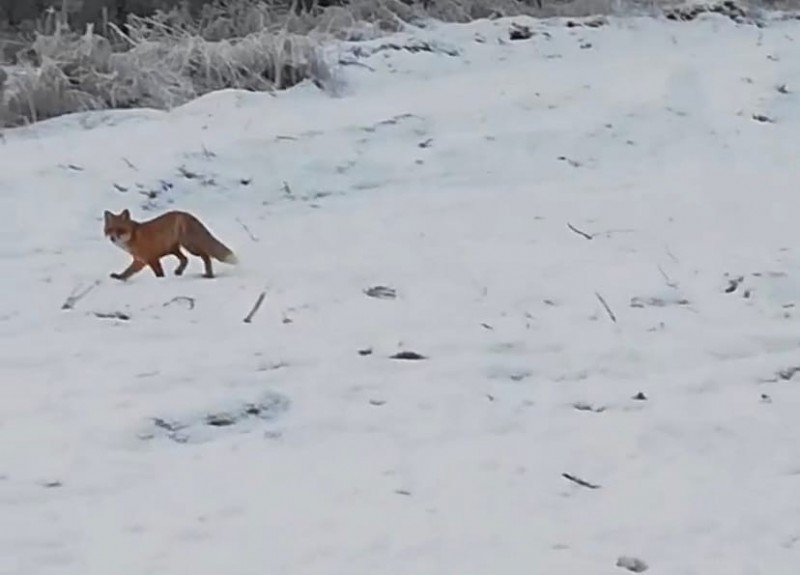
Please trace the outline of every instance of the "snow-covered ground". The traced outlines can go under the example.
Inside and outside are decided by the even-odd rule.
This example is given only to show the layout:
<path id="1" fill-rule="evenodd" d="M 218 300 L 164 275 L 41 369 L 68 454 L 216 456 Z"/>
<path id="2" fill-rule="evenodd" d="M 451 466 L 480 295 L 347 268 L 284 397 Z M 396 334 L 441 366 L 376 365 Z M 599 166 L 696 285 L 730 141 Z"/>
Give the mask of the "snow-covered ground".
<path id="1" fill-rule="evenodd" d="M 647 19 L 612 20 L 609 26 L 567 28 L 563 21 L 527 22 L 536 32 L 531 40 L 508 42 L 508 21 L 434 26 L 366 44 L 339 47 L 338 97 L 306 84 L 277 95 L 218 92 L 170 113 L 133 111 L 66 117 L 6 133 L 0 149 L 0 572 L 4 575 L 367 575 L 611 574 L 620 555 L 642 559 L 653 573 L 672 575 L 789 575 L 800 566 L 800 374 L 800 259 L 800 20 L 758 28 L 711 17 L 681 24 Z M 157 279 L 147 269 L 124 284 L 107 278 L 129 262 L 102 234 L 102 211 L 127 208 L 143 220 L 172 207 L 192 211 L 240 255 L 240 267 L 216 264 L 217 279 L 204 280 L 196 258 L 186 276 Z M 363 290 L 380 284 L 397 290 L 394 298 L 369 297 Z M 250 324 L 242 321 L 263 289 L 268 296 Z M 390 359 L 398 351 L 417 352 L 426 360 Z M 386 46 L 429 46 L 415 53 Z"/>

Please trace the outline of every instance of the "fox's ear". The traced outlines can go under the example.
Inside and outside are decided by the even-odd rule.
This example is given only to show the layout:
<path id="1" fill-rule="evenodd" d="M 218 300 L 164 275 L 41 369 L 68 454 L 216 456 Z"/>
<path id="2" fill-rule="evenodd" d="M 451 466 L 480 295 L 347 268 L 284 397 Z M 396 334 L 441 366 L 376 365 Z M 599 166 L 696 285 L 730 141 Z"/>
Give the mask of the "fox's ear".
<path id="1" fill-rule="evenodd" d="M 107 210 L 104 213 L 104 221 L 106 225 L 110 223 L 112 219 L 113 216 L 111 212 Z"/>
<path id="2" fill-rule="evenodd" d="M 124 220 L 130 220 L 130 213 L 128 209 L 126 209 L 121 212 L 120 217 Z"/>

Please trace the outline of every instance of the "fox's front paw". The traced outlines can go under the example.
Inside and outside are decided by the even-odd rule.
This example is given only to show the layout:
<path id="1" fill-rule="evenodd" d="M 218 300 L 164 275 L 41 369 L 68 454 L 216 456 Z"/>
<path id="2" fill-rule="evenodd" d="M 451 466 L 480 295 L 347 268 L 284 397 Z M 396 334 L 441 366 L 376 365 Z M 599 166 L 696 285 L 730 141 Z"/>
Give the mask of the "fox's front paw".
<path id="1" fill-rule="evenodd" d="M 111 273 L 110 276 L 112 279 L 121 280 L 121 281 L 125 279 L 120 275 L 122 274 L 115 273 Z"/>

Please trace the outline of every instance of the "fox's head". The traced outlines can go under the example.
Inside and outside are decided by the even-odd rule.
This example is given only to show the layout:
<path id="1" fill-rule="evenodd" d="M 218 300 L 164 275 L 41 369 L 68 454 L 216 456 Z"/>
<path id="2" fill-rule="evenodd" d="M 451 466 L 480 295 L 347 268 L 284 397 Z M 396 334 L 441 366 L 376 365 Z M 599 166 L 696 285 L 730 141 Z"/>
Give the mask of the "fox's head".
<path id="1" fill-rule="evenodd" d="M 109 211 L 105 211 L 104 216 L 104 232 L 106 237 L 113 243 L 119 247 L 126 250 L 128 249 L 128 244 L 131 238 L 134 224 L 130 217 L 129 209 L 125 209 L 118 215 L 114 214 Z"/>

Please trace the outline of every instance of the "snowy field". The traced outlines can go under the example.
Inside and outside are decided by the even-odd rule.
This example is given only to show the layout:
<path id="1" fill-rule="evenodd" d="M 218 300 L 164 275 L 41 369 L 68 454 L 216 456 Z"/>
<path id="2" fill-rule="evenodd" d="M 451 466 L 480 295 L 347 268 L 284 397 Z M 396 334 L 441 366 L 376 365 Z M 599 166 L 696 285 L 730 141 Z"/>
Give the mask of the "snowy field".
<path id="1" fill-rule="evenodd" d="M 536 32 L 530 40 L 508 41 L 509 20 L 429 27 L 382 40 L 335 47 L 339 67 L 334 96 L 307 83 L 278 95 L 218 92 L 171 112 L 129 111 L 65 117 L 6 133 L 0 145 L 0 268 L 0 574 L 7 575 L 499 575 L 624 573 L 637 557 L 656 575 L 790 575 L 800 562 L 800 367 L 800 21 L 773 22 L 762 28 L 709 16 L 690 23 L 625 18 L 594 29 L 520 19 Z M 156 279 L 148 269 L 123 284 L 107 277 L 128 265 L 128 257 L 103 237 L 102 211 L 126 209 L 139 221 L 174 207 L 196 213 L 242 259 L 238 268 L 216 263 L 217 279 L 202 279 L 200 261 L 193 258 L 186 276 Z M 267 298 L 249 324 L 242 321 L 263 290 Z M 391 359 L 398 352 L 417 352 L 425 359 Z"/>

